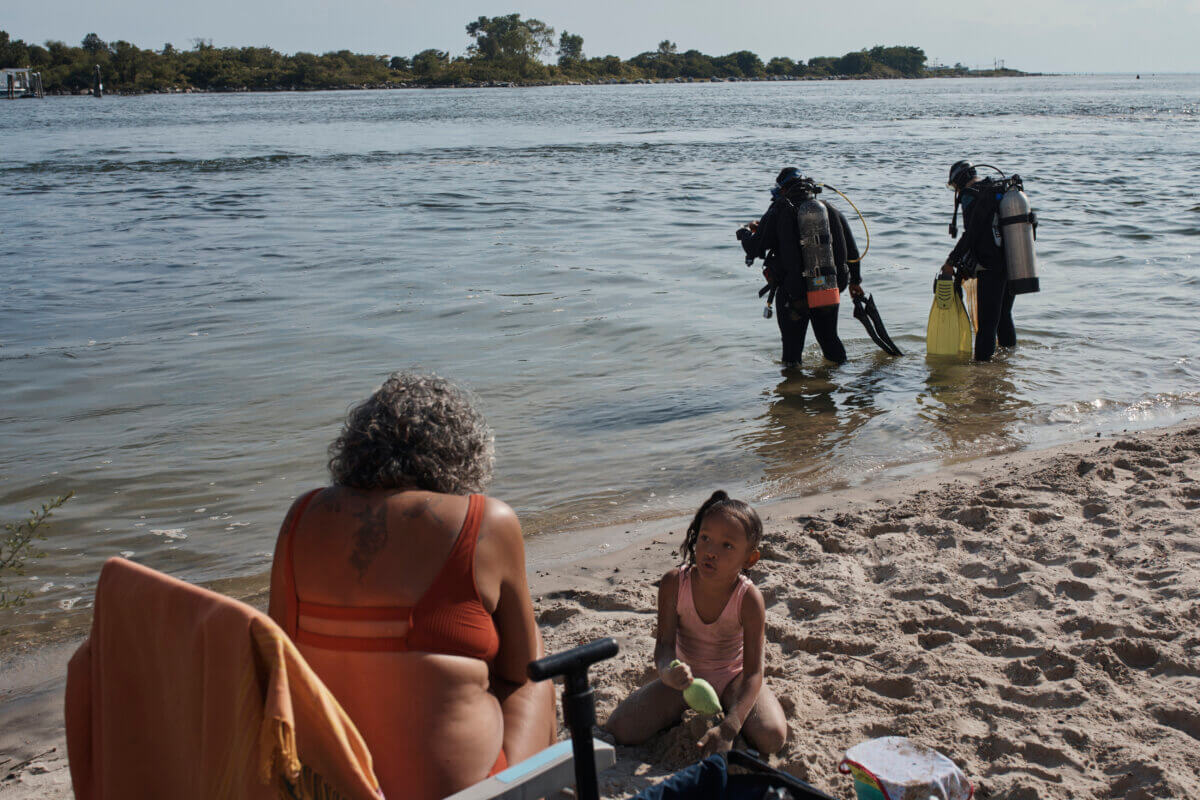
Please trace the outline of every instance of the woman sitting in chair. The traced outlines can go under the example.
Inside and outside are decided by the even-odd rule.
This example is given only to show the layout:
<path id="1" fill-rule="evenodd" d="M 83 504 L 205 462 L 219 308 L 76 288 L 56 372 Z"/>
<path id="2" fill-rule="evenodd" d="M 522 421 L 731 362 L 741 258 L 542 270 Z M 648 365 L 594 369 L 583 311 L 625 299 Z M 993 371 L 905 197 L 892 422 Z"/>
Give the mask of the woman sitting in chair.
<path id="1" fill-rule="evenodd" d="M 301 653 L 347 711 L 373 754 L 375 771 L 387 797 L 442 798 L 548 746 L 555 740 L 556 724 L 552 682 L 532 683 L 526 678 L 526 664 L 543 654 L 528 589 L 521 528 L 513 510 L 503 502 L 477 494 L 492 478 L 492 433 L 461 391 L 440 377 L 396 372 L 370 397 L 352 409 L 329 454 L 333 485 L 299 496 L 285 519 L 274 552 L 269 613 L 295 641 Z"/>

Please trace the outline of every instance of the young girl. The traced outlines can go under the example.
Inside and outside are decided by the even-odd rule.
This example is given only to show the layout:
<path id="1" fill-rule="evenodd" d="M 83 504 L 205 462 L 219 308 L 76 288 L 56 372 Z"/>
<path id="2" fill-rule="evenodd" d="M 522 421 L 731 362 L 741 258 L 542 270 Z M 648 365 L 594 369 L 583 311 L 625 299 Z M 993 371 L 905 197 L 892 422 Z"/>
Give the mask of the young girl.
<path id="1" fill-rule="evenodd" d="M 605 726 L 622 745 L 642 744 L 657 732 L 679 721 L 686 706 L 682 693 L 695 676 L 709 681 L 721 699 L 725 719 L 705 733 L 698 743 L 703 755 L 730 749 L 739 732 L 762 754 L 774 753 L 782 747 L 788 733 L 783 711 L 774 694 L 763 684 L 763 663 L 765 607 L 761 593 L 742 572 L 758 562 L 762 523 L 751 506 L 718 490 L 697 510 L 680 551 L 686 563 L 666 573 L 659 586 L 657 638 L 654 659 L 659 677 L 630 695 L 612 714 Z"/>

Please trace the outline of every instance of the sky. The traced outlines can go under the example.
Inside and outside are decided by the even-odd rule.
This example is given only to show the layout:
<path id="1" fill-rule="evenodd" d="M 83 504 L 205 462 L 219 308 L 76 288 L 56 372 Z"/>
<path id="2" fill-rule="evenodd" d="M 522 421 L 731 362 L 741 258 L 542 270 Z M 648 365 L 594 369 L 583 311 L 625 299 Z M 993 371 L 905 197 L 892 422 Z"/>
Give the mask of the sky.
<path id="1" fill-rule="evenodd" d="M 712 56 L 748 49 L 765 59 L 783 55 L 797 60 L 884 45 L 910 45 L 923 48 L 931 63 L 989 68 L 1000 59 L 1010 68 L 1044 72 L 1200 72 L 1200 0 L 1006 0 L 1000 3 L 965 0 L 664 0 L 528 0 L 497 3 L 492 0 L 340 0 L 192 0 L 183 4 L 151 0 L 40 0 L 36 2 L 7 2 L 0 14 L 0 29 L 31 44 L 55 39 L 77 44 L 90 31 L 109 41 L 123 39 L 143 48 L 159 49 L 168 42 L 183 50 L 204 38 L 217 47 L 266 46 L 285 53 L 348 50 L 360 53 L 407 56 L 430 47 L 462 55 L 470 42 L 464 25 L 480 16 L 499 16 L 514 12 L 584 37 L 584 55 L 629 57 L 654 48 L 666 38 L 683 51 L 694 48 Z"/>

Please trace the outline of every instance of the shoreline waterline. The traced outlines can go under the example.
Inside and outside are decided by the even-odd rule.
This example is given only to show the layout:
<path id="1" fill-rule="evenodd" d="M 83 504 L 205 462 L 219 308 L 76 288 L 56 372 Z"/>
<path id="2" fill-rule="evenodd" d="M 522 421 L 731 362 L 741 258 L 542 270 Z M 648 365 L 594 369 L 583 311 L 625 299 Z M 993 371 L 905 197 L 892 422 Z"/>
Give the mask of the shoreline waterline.
<path id="1" fill-rule="evenodd" d="M 999 460 L 1013 458 L 1037 458 L 1038 454 L 1089 446 L 1092 442 L 1134 432 L 1170 432 L 1195 423 L 1196 417 L 1162 426 L 1131 428 L 1070 442 L 1059 442 L 1042 448 L 1011 446 L 971 457 L 965 457 L 946 462 L 938 460 L 898 464 L 830 485 L 824 491 L 777 497 L 746 497 L 765 517 L 773 513 L 771 509 L 821 506 L 825 498 L 864 493 L 881 498 L 896 497 L 907 485 L 935 480 L 960 470 L 971 475 Z M 526 534 L 526 556 L 530 575 L 550 572 L 559 567 L 628 548 L 652 538 L 682 531 L 690 520 L 695 505 L 703 499 L 703 491 L 673 510 L 662 510 L 575 528 L 567 527 Z M 0 636 L 0 676 L 19 654 L 82 639 L 90 626 L 92 600 L 89 596 L 69 609 L 39 613 L 34 619 L 22 621 L 23 612 L 10 613 L 6 636 Z M 250 575 L 230 576 L 191 582 L 265 610 L 270 576 L 269 563 L 264 571 Z M 86 525 L 102 525 L 104 520 L 87 520 Z M 278 514 L 281 522 L 285 507 Z"/>

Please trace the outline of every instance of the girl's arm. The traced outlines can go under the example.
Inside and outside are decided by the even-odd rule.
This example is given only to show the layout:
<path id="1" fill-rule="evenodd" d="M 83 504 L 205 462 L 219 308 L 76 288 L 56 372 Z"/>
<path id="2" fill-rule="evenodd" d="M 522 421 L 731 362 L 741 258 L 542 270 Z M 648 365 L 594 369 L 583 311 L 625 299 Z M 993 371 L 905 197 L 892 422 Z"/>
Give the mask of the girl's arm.
<path id="1" fill-rule="evenodd" d="M 675 667 L 670 666 L 672 661 L 676 659 L 676 638 L 678 621 L 677 602 L 680 568 L 674 568 L 665 574 L 660 582 L 658 596 L 658 614 L 656 644 L 654 654 L 654 662 L 661 681 L 670 688 L 681 690 L 687 687 L 692 680 L 691 669 L 685 663 Z"/>
<path id="2" fill-rule="evenodd" d="M 759 590 L 752 586 L 747 591 L 743 599 L 741 611 L 741 620 L 743 628 L 743 667 L 739 688 L 720 725 L 706 733 L 699 744 L 705 755 L 718 750 L 729 750 L 747 718 L 753 709 L 763 683 L 765 626 L 765 603 Z"/>

